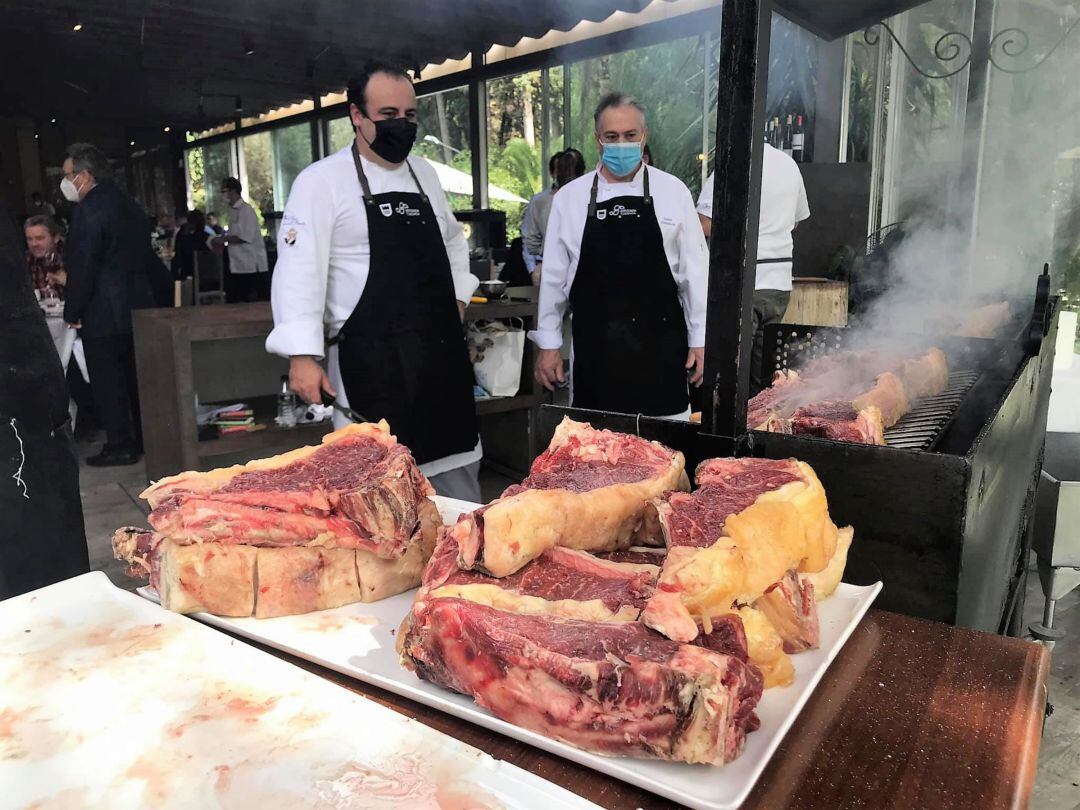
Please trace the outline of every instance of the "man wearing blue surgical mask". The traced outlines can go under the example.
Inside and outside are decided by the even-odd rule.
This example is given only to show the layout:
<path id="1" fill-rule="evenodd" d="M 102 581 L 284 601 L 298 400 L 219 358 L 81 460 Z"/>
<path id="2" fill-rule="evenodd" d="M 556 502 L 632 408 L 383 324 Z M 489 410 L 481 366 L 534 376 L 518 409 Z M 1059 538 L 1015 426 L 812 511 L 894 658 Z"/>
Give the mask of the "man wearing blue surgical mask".
<path id="1" fill-rule="evenodd" d="M 535 378 L 549 390 L 564 380 L 561 352 L 563 316 L 569 306 L 572 319 L 571 404 L 575 407 L 676 418 L 689 416 L 689 386 L 701 386 L 703 372 L 706 300 L 708 272 L 706 246 L 689 189 L 677 178 L 641 162 L 648 133 L 643 106 L 632 97 L 614 92 L 601 99 L 593 117 L 602 161 L 595 171 L 567 184 L 554 198 L 545 241 L 537 329 L 529 335 L 539 347 Z"/>

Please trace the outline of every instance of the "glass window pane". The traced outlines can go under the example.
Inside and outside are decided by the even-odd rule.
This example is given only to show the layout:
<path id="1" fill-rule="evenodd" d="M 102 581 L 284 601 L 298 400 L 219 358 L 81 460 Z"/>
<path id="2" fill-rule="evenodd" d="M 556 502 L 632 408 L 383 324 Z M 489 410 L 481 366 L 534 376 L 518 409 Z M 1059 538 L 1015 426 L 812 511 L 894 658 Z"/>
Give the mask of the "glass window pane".
<path id="1" fill-rule="evenodd" d="M 469 134 L 469 112 L 467 88 L 461 87 L 419 97 L 417 107 L 418 134 L 413 153 L 429 160 L 435 167 L 453 210 L 472 209 L 472 195 L 471 154 Z"/>
<path id="2" fill-rule="evenodd" d="M 543 188 L 540 121 L 540 70 L 493 80 L 487 83 L 488 103 L 488 159 L 489 203 L 492 208 L 504 211 L 507 217 L 507 239 L 513 239 L 519 235 L 525 207 L 531 197 Z"/>
<path id="3" fill-rule="evenodd" d="M 354 133 L 350 118 L 346 115 L 328 121 L 328 149 L 329 153 L 334 153 L 348 146 L 354 138 Z"/>
<path id="4" fill-rule="evenodd" d="M 293 182 L 298 174 L 313 161 L 311 138 L 311 128 L 308 121 L 307 122 L 272 130 L 272 143 L 274 174 L 273 179 L 274 199 L 276 210 L 283 210 Z"/>
<path id="5" fill-rule="evenodd" d="M 207 199 L 206 192 L 203 153 L 202 147 L 185 150 L 186 176 L 188 187 L 188 207 L 205 212 Z"/>
<path id="6" fill-rule="evenodd" d="M 222 226 L 227 226 L 229 219 L 229 209 L 220 192 L 221 182 L 228 177 L 237 175 L 235 163 L 235 141 L 229 140 L 202 147 L 205 184 L 205 203 L 208 210 L 219 212 Z"/>
<path id="7" fill-rule="evenodd" d="M 242 137 L 240 141 L 242 164 L 241 182 L 245 199 L 253 206 L 261 227 L 264 227 L 264 213 L 274 211 L 272 146 L 272 138 L 270 132 L 262 132 Z"/>

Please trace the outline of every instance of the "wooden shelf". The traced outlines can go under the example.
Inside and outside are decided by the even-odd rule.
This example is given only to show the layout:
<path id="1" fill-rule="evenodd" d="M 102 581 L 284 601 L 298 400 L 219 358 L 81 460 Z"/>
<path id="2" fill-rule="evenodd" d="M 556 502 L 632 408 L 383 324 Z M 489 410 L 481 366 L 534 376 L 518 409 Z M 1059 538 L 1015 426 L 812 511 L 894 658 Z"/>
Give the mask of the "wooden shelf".
<path id="1" fill-rule="evenodd" d="M 249 453 L 273 448 L 288 449 L 309 444 L 318 444 L 322 436 L 332 430 L 332 421 L 313 424 L 299 424 L 293 428 L 281 428 L 273 421 L 276 414 L 276 397 L 243 398 L 255 412 L 254 416 L 256 424 L 266 424 L 267 428 L 257 431 L 232 433 L 215 439 L 198 440 L 197 452 L 200 459 L 236 453 Z"/>

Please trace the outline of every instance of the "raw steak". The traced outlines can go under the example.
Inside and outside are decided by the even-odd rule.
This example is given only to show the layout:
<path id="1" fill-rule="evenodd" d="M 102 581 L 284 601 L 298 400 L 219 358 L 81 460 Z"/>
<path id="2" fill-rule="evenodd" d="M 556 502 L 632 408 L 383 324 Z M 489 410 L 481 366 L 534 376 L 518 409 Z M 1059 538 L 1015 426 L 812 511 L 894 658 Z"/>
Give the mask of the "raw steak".
<path id="1" fill-rule="evenodd" d="M 153 507 L 150 524 L 179 544 L 211 541 L 266 546 L 312 545 L 365 549 L 387 559 L 401 557 L 416 538 L 422 510 L 433 489 L 419 470 L 407 448 L 397 443 L 384 422 L 350 426 L 324 437 L 322 446 L 302 448 L 276 457 L 209 472 L 189 472 L 161 480 L 141 494 Z"/>
<path id="2" fill-rule="evenodd" d="M 793 673 L 782 647 L 816 643 L 816 603 L 798 588 L 776 588 L 792 570 L 822 571 L 836 552 L 836 529 L 829 518 L 823 489 L 809 466 L 795 460 L 739 459 L 713 459 L 702 463 L 697 470 L 698 489 L 691 493 L 672 493 L 654 501 L 669 549 L 657 588 L 641 616 L 643 623 L 677 641 L 690 642 L 717 617 L 738 611 L 747 625 L 750 659 L 762 669 L 769 687 L 789 681 Z M 770 624 L 770 615 L 757 604 L 763 596 L 773 592 L 764 605 L 776 617 L 786 620 L 782 632 Z"/>
<path id="3" fill-rule="evenodd" d="M 754 602 L 753 606 L 764 614 L 782 640 L 784 653 L 793 654 L 817 647 L 820 639 L 819 620 L 813 586 L 810 581 L 800 578 L 796 571 L 791 570 Z"/>
<path id="4" fill-rule="evenodd" d="M 522 484 L 509 487 L 502 497 L 461 520 L 453 529 L 459 550 L 459 566 L 502 577 L 514 572 L 552 547 L 562 546 L 585 551 L 609 551 L 649 542 L 659 544 L 658 527 L 645 521 L 646 502 L 666 491 L 689 488 L 682 454 L 638 437 L 599 429 L 565 418 L 556 431 L 548 450 L 534 461 L 529 475 Z"/>
<path id="5" fill-rule="evenodd" d="M 456 542 L 452 533 L 445 533 L 424 572 L 422 593 L 417 599 L 456 597 L 519 613 L 549 614 L 596 621 L 632 621 L 637 619 L 652 593 L 660 570 L 658 566 L 615 562 L 599 559 L 587 553 L 559 547 L 550 549 L 515 573 L 502 578 L 494 578 L 479 572 L 458 569 Z"/>
<path id="6" fill-rule="evenodd" d="M 747 732 L 758 725 L 754 710 L 762 691 L 761 673 L 736 657 L 665 639 L 637 623 L 601 624 L 548 616 L 518 615 L 459 599 L 435 599 L 413 615 L 401 638 L 402 662 L 426 680 L 473 697 L 477 703 L 506 721 L 573 745 L 607 755 L 650 757 L 683 762 L 721 765 L 734 759 L 742 750 Z"/>

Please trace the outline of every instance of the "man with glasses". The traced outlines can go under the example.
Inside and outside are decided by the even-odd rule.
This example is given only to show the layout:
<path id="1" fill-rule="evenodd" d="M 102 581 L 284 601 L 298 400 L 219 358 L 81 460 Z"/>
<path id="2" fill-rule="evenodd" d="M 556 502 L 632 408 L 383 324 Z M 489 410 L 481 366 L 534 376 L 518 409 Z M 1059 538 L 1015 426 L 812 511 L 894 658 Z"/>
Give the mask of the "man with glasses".
<path id="1" fill-rule="evenodd" d="M 572 317 L 571 388 L 574 407 L 676 418 L 689 416 L 689 384 L 700 387 L 703 375 L 705 316 L 708 274 L 706 246 L 690 191 L 678 178 L 642 163 L 648 133 L 644 109 L 635 98 L 614 92 L 601 99 L 593 118 L 602 161 L 595 171 L 566 184 L 553 199 L 544 246 L 537 329 L 529 335 L 539 347 L 535 378 L 549 390 L 564 380 L 561 352 L 563 316 L 569 306 Z"/>
<path id="2" fill-rule="evenodd" d="M 255 300 L 265 300 L 268 296 L 266 284 L 269 277 L 267 253 L 256 213 L 251 205 L 242 198 L 242 186 L 238 179 L 229 176 L 221 182 L 220 193 L 229 206 L 229 225 L 226 234 L 211 239 L 211 245 L 218 250 L 228 248 L 230 289 L 229 301 L 244 302 Z"/>
<path id="3" fill-rule="evenodd" d="M 290 358 L 290 386 L 305 402 L 318 402 L 324 392 L 371 420 L 385 419 L 400 442 L 407 446 L 439 494 L 480 502 L 478 471 L 481 454 L 473 396 L 473 376 L 461 322 L 466 304 L 480 282 L 469 271 L 468 249 L 461 226 L 454 217 L 432 166 L 422 159 L 408 157 L 417 134 L 415 89 L 405 72 L 389 64 L 369 63 L 348 88 L 348 109 L 356 136 L 349 146 L 303 170 L 293 184 L 280 227 L 272 299 L 275 326 L 266 343 L 268 351 Z M 324 331 L 329 335 L 329 371 L 320 364 L 327 346 Z M 346 421 L 336 412 L 335 421 L 339 427 Z"/>
<path id="4" fill-rule="evenodd" d="M 136 202 L 111 181 L 108 161 L 98 148 L 89 144 L 73 144 L 63 165 L 62 194 L 75 205 L 66 247 L 66 277 L 64 320 L 70 327 L 80 329 L 95 408 L 106 431 L 106 442 L 100 453 L 86 460 L 92 467 L 136 464 L 142 444 L 131 313 L 135 301 L 137 284 L 143 281 L 149 250 L 149 220 Z"/>

